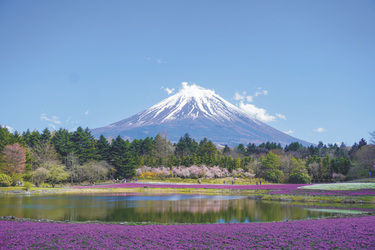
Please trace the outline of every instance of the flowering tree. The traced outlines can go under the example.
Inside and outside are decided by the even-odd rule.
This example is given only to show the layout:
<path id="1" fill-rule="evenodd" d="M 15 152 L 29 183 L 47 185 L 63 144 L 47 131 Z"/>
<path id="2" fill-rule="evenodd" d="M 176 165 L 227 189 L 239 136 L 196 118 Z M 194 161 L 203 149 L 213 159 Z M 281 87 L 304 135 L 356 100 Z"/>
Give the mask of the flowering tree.
<path id="1" fill-rule="evenodd" d="M 3 156 L 3 162 L 2 160 L 1 168 L 6 174 L 10 176 L 22 174 L 25 170 L 26 154 L 25 150 L 20 144 L 16 143 L 14 144 L 5 146 L 5 147 L 2 152 Z"/>

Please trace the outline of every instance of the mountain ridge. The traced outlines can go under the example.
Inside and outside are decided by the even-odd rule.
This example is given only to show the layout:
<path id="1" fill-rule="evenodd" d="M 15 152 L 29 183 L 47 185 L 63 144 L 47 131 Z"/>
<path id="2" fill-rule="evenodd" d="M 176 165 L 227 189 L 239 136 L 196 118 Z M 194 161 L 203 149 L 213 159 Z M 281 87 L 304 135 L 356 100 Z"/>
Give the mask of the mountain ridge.
<path id="1" fill-rule="evenodd" d="M 128 139 L 142 139 L 148 136 L 153 137 L 160 133 L 167 132 L 170 141 L 175 142 L 186 133 L 197 140 L 201 140 L 205 137 L 218 145 L 226 145 L 234 146 L 242 143 L 246 145 L 250 143 L 260 144 L 268 141 L 287 145 L 293 142 L 299 142 L 304 145 L 310 145 L 312 144 L 288 135 L 252 117 L 248 114 L 219 96 L 214 91 L 203 88 L 194 84 L 189 86 L 187 83 L 183 83 L 181 89 L 178 93 L 167 98 L 147 109 L 140 112 L 135 115 L 109 125 L 91 130 L 92 134 L 97 137 L 101 135 L 112 138 L 118 135 Z"/>

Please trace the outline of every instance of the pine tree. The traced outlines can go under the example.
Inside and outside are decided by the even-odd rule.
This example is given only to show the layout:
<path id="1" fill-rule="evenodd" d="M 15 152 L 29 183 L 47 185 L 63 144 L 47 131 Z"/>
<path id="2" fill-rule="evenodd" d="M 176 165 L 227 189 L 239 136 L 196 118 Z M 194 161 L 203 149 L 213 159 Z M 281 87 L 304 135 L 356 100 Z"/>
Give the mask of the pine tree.
<path id="1" fill-rule="evenodd" d="M 116 176 L 120 178 L 130 178 L 134 176 L 135 174 L 135 163 L 130 151 L 130 145 L 129 140 L 125 141 L 119 136 L 117 136 L 115 140 L 112 141 L 111 148 L 110 153 L 111 151 L 111 163 L 116 169 Z"/>
<path id="2" fill-rule="evenodd" d="M 106 160 L 104 161 L 110 162 L 110 144 L 106 138 L 105 138 L 102 134 L 96 144 L 97 149 L 99 156 L 99 160 Z"/>
<path id="3" fill-rule="evenodd" d="M 91 159 L 96 160 L 97 158 L 96 141 L 92 135 L 90 131 L 87 127 L 84 131 L 82 127 L 78 127 L 78 128 L 73 134 L 72 139 L 74 150 L 74 152 L 80 160 L 81 164 L 86 162 Z"/>

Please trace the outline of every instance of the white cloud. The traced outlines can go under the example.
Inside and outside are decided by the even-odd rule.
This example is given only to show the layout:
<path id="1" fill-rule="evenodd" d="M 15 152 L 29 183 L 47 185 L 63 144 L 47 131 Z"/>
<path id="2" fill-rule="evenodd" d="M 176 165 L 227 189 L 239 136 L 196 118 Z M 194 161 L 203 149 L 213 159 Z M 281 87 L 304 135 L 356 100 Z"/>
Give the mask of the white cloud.
<path id="1" fill-rule="evenodd" d="M 275 121 L 276 117 L 269 115 L 265 109 L 259 108 L 252 104 L 245 104 L 241 101 L 238 107 L 247 113 L 254 118 L 255 118 L 263 122 L 268 122 Z"/>
<path id="2" fill-rule="evenodd" d="M 295 133 L 291 130 L 284 132 L 286 134 L 291 134 Z"/>
<path id="3" fill-rule="evenodd" d="M 249 96 L 251 95 L 247 96 L 246 97 L 247 102 L 253 102 L 253 96 Z"/>
<path id="4" fill-rule="evenodd" d="M 318 128 L 313 130 L 316 132 L 317 132 L 321 133 L 326 131 L 327 130 L 321 127 Z"/>
<path id="5" fill-rule="evenodd" d="M 42 121 L 46 121 L 51 122 L 57 124 L 61 124 L 61 122 L 57 116 L 52 116 L 52 118 L 48 118 L 46 114 L 44 112 L 40 117 L 40 118 Z"/>
<path id="6" fill-rule="evenodd" d="M 286 120 L 286 119 L 285 115 L 280 114 L 276 113 L 276 116 L 284 120 Z"/>
<path id="7" fill-rule="evenodd" d="M 172 94 L 175 90 L 174 88 L 171 89 L 163 87 L 161 88 L 168 93 L 168 95 Z"/>
<path id="8" fill-rule="evenodd" d="M 147 57 L 146 60 L 148 61 L 152 61 L 157 63 L 158 64 L 164 64 L 168 63 L 164 60 L 160 58 L 155 58 Z"/>
<path id="9" fill-rule="evenodd" d="M 261 91 L 257 91 L 255 94 L 255 98 L 256 97 L 260 95 L 267 95 L 268 93 L 268 91 L 266 90 L 262 90 L 261 88 L 257 88 Z"/>
<path id="10" fill-rule="evenodd" d="M 86 117 L 89 113 L 89 110 L 88 109 L 85 113 Z"/>
<path id="11" fill-rule="evenodd" d="M 11 133 L 15 132 L 13 131 L 15 130 L 11 127 L 6 125 L 4 127 Z"/>
<path id="12" fill-rule="evenodd" d="M 166 64 L 167 62 L 162 59 L 158 58 L 155 59 L 155 60 L 157 64 Z"/>
<path id="13" fill-rule="evenodd" d="M 239 94 L 241 93 L 236 92 L 234 98 L 234 100 L 239 101 L 240 100 L 244 100 L 245 96 L 244 98 L 244 95 Z"/>

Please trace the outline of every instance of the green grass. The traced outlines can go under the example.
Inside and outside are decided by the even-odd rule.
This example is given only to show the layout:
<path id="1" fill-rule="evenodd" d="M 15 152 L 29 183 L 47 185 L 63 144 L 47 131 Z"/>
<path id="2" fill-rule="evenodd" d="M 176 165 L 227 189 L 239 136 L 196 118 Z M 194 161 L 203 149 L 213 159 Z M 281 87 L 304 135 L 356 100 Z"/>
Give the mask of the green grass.
<path id="1" fill-rule="evenodd" d="M 370 189 L 375 189 L 375 183 L 332 183 L 330 184 L 318 184 L 307 186 L 300 187 L 298 188 L 305 189 L 324 190 L 330 190 L 335 191 L 333 190 L 346 191 L 351 190 Z"/>
<path id="2" fill-rule="evenodd" d="M 261 200 L 264 201 L 294 202 L 309 203 L 330 203 L 351 204 L 375 204 L 375 197 L 371 196 L 320 196 L 288 195 L 284 195 L 266 194 L 262 196 Z"/>

